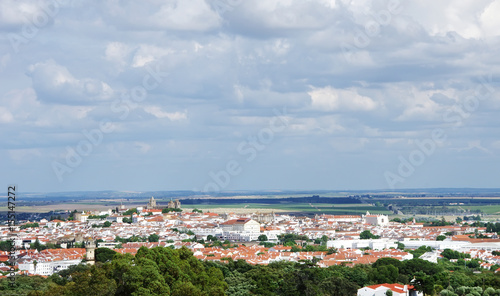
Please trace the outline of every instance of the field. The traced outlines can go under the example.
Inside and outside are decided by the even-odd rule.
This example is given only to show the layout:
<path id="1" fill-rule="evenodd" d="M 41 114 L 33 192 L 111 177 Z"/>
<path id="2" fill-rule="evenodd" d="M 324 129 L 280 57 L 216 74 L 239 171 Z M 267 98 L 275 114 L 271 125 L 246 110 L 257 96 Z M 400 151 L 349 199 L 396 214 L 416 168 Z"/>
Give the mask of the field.
<path id="1" fill-rule="evenodd" d="M 227 204 L 222 205 L 208 204 L 201 204 L 189 205 L 189 208 L 195 208 L 205 210 L 209 210 L 215 208 L 221 209 L 242 210 L 253 210 L 254 212 L 275 210 L 277 212 L 294 212 L 309 213 L 342 215 L 347 214 L 355 214 L 359 215 L 364 214 L 368 211 L 373 214 L 391 214 L 391 212 L 382 207 L 378 207 L 365 204 L 343 204 L 339 205 L 333 204 L 319 204 L 297 203 L 269 204 L 259 204 L 249 203 L 245 204 L 239 203 Z"/>
<path id="2" fill-rule="evenodd" d="M 448 206 L 451 208 L 457 208 L 467 210 L 475 211 L 479 210 L 483 212 L 481 213 L 487 214 L 491 214 L 489 215 L 496 214 L 500 214 L 500 205 L 490 205 L 472 206 L 462 205 L 460 206 Z"/>

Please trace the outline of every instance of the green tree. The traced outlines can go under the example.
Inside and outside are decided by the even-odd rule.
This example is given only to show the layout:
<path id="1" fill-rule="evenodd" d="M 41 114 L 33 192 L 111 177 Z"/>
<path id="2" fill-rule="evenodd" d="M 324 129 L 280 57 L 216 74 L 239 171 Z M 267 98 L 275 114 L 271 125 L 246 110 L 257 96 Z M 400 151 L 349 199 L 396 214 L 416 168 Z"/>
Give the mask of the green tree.
<path id="1" fill-rule="evenodd" d="M 133 213 L 137 213 L 137 208 L 133 208 L 131 209 L 130 209 L 124 212 L 123 215 L 126 216 L 132 215 Z"/>
<path id="2" fill-rule="evenodd" d="M 117 254 L 118 253 L 108 248 L 97 248 L 95 251 L 95 258 L 97 262 L 101 262 L 104 263 L 112 260 L 115 254 Z"/>
<path id="3" fill-rule="evenodd" d="M 377 239 L 381 237 L 379 236 L 377 236 L 373 234 L 368 230 L 366 230 L 360 233 L 360 239 Z"/>
<path id="4" fill-rule="evenodd" d="M 38 239 L 38 237 L 35 242 L 32 246 L 32 248 L 38 250 L 36 251 L 40 251 L 44 249 L 42 245 Z"/>
<path id="5" fill-rule="evenodd" d="M 156 234 L 154 233 L 148 236 L 148 241 L 151 242 L 158 242 L 159 240 L 159 236 Z"/>
<path id="6" fill-rule="evenodd" d="M 109 221 L 105 221 L 103 225 L 103 227 L 109 227 L 113 224 Z"/>
<path id="7" fill-rule="evenodd" d="M 320 294 L 317 295 L 347 296 L 356 295 L 359 286 L 352 282 L 347 279 L 339 277 L 330 277 L 320 282 L 319 286 L 319 290 Z"/>
<path id="8" fill-rule="evenodd" d="M 268 240 L 268 237 L 264 234 L 263 234 L 258 237 L 258 241 L 259 241 L 263 242 Z"/>
<path id="9" fill-rule="evenodd" d="M 438 237 L 437 235 L 436 241 L 443 241 L 447 238 L 446 237 L 445 235 L 439 235 Z"/>

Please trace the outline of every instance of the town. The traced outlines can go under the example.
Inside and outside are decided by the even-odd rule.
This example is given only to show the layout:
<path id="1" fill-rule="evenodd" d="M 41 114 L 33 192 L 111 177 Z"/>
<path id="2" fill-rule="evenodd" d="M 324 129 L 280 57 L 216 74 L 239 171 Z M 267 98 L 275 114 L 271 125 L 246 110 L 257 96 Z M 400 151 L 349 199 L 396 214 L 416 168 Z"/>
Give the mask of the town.
<path id="1" fill-rule="evenodd" d="M 49 276 L 78 263 L 95 264 L 97 251 L 106 248 L 118 253 L 135 255 L 140 248 L 167 247 L 178 249 L 184 247 L 190 250 L 196 258 L 205 261 L 243 260 L 252 265 L 266 265 L 277 261 L 294 262 L 311 262 L 322 268 L 338 265 L 349 266 L 374 263 L 381 258 L 392 258 L 402 261 L 417 257 L 435 263 L 451 250 L 468 255 L 464 260 L 473 268 L 500 271 L 500 240 L 495 231 L 466 221 L 425 225 L 412 220 L 389 219 L 387 215 L 367 213 L 363 215 L 332 215 L 318 214 L 313 217 L 303 217 L 271 212 L 243 214 L 227 213 L 220 214 L 194 209 L 190 211 L 183 210 L 179 200 L 171 201 L 161 208 L 153 196 L 145 206 L 129 209 L 122 205 L 105 211 L 73 211 L 68 219 L 29 221 L 18 226 L 14 233 L 10 233 L 7 227 L 2 228 L 0 240 L 5 242 L 14 234 L 13 242 L 17 250 L 15 263 L 19 274 Z M 0 253 L 0 261 L 9 261 L 7 251 Z M 0 271 L 8 272 L 8 264 L 2 263 Z M 377 289 L 390 289 L 384 286 Z"/>

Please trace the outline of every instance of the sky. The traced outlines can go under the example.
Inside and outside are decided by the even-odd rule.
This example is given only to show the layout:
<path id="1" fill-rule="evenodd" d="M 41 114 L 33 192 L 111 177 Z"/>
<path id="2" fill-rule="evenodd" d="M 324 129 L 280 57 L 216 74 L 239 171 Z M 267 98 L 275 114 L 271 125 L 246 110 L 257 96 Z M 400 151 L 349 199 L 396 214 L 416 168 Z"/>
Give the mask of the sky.
<path id="1" fill-rule="evenodd" d="M 220 191 L 243 190 L 341 190 L 464 187 L 500 187 L 500 97 L 499 93 L 500 61 L 500 1 L 482 0 L 444 1 L 350 0 L 150 0 L 145 1 L 109 0 L 0 0 L 0 178 L 5 187 L 13 183 L 23 192 L 45 192 L 109 190 L 145 191 L 162 190 L 195 190 L 215 194 Z"/>

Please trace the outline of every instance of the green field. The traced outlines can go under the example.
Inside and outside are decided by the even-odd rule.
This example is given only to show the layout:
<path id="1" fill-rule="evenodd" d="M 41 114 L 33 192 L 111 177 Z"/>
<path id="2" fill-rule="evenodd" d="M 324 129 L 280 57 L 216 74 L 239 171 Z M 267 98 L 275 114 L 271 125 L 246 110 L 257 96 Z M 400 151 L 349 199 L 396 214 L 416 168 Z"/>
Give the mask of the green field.
<path id="1" fill-rule="evenodd" d="M 474 211 L 477 210 L 481 210 L 483 213 L 488 214 L 500 214 L 500 205 L 490 205 L 472 206 L 463 205 L 459 206 L 449 206 L 449 208 L 456 208 L 461 209 Z"/>

